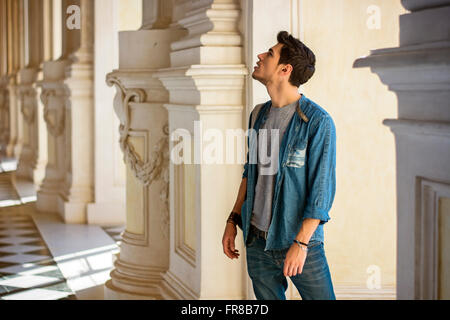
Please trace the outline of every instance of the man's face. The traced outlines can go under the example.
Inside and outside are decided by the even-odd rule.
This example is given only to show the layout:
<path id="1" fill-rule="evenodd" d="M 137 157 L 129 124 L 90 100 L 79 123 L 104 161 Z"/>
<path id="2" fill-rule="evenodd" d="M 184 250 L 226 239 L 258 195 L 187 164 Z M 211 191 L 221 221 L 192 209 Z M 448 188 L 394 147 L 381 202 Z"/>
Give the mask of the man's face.
<path id="1" fill-rule="evenodd" d="M 285 66 L 283 65 L 277 65 L 280 57 L 280 52 L 283 45 L 278 43 L 272 47 L 266 52 L 262 53 L 257 56 L 259 60 L 252 74 L 252 78 L 259 81 L 265 85 L 270 82 L 275 83 L 279 81 L 279 74 L 280 70 Z"/>

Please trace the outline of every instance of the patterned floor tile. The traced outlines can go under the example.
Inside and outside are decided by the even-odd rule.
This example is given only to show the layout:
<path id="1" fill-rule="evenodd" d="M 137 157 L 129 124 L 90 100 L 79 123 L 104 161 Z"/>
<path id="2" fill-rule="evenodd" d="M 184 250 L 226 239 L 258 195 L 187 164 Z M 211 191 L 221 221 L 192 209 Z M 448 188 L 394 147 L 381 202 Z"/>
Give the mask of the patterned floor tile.
<path id="1" fill-rule="evenodd" d="M 57 264 L 45 266 L 36 264 L 14 264 L 10 266 L 3 268 L 0 269 L 0 272 L 6 274 L 6 273 L 11 274 L 20 274 L 27 275 L 40 274 L 51 271 L 58 270 Z"/>
<path id="2" fill-rule="evenodd" d="M 68 292 L 56 291 L 57 290 L 36 289 L 24 291 L 14 294 L 1 296 L 1 300 L 56 300 L 60 299 L 65 298 L 70 295 Z"/>
<path id="3" fill-rule="evenodd" d="M 54 260 L 31 215 L 35 209 L 35 202 L 13 206 L 9 203 L 18 196 L 11 183 L 11 173 L 0 173 L 0 299 L 9 300 L 53 300 L 57 299 L 76 300 L 76 296 L 67 284 L 67 280 Z M 4 205 L 8 201 L 8 206 Z"/>
<path id="4" fill-rule="evenodd" d="M 17 244 L 25 244 L 23 243 L 39 240 L 39 238 L 20 237 L 18 237 L 12 236 L 14 237 L 2 237 L 0 238 L 0 242 L 4 243 Z"/>
<path id="5" fill-rule="evenodd" d="M 46 243 L 42 240 L 38 239 L 39 240 L 33 240 L 28 242 L 20 243 L 23 245 L 37 246 L 46 247 Z"/>
<path id="6" fill-rule="evenodd" d="M 59 269 L 56 269 L 54 270 L 38 273 L 35 274 L 41 276 L 46 276 L 60 279 L 64 279 L 64 276 Z"/>
<path id="7" fill-rule="evenodd" d="M 47 285 L 55 283 L 60 281 L 60 279 L 52 277 L 34 276 L 28 276 L 17 275 L 14 277 L 12 277 L 8 279 L 2 280 L 0 280 L 0 285 L 5 286 L 11 287 L 26 288 L 34 288 L 32 287 Z"/>
<path id="8" fill-rule="evenodd" d="M 35 230 L 17 229 L 8 229 L 0 231 L 0 237 L 11 236 L 23 236 L 37 233 L 35 231 Z"/>
<path id="9" fill-rule="evenodd" d="M 15 265 L 14 263 L 1 262 L 0 260 L 0 269 L 3 268 L 9 267 Z"/>
<path id="10" fill-rule="evenodd" d="M 68 286 L 66 282 L 61 282 L 53 285 L 47 286 L 46 285 L 45 289 L 52 290 L 62 291 L 65 292 L 72 293 L 72 291 Z"/>
<path id="11" fill-rule="evenodd" d="M 23 253 L 28 252 L 32 254 L 38 250 L 45 249 L 45 247 L 43 246 L 23 245 L 7 245 L 3 246 L 0 246 L 0 252 L 13 253 Z M 48 252 L 47 249 L 46 252 Z"/>
<path id="12" fill-rule="evenodd" d="M 6 252 L 1 252 L 0 250 L 0 261 L 1 259 L 1 258 L 5 258 L 9 256 L 13 255 L 16 253 Z"/>
<path id="13" fill-rule="evenodd" d="M 27 263 L 39 261 L 43 260 L 47 260 L 51 258 L 50 256 L 45 256 L 37 255 L 25 254 L 19 253 L 21 254 L 9 255 L 11 256 L 2 257 L 0 258 L 0 262 L 22 263 Z"/>
<path id="14" fill-rule="evenodd" d="M 39 249 L 32 251 L 27 252 L 27 254 L 35 255 L 50 256 L 51 256 L 51 254 L 49 250 L 45 248 L 40 248 L 42 249 Z"/>
<path id="15" fill-rule="evenodd" d="M 19 288 L 13 287 L 4 286 L 0 285 L 0 295 L 5 294 L 9 294 L 14 292 L 20 290 Z"/>

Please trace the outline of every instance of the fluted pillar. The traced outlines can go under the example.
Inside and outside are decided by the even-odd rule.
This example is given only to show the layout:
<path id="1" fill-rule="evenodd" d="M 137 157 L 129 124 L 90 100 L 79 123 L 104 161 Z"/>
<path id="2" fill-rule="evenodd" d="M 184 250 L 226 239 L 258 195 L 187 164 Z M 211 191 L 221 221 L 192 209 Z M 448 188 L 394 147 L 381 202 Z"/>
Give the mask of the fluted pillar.
<path id="1" fill-rule="evenodd" d="M 170 149 L 177 148 L 181 142 L 187 150 L 191 146 L 191 160 L 188 151 L 183 149 L 184 162 L 179 163 L 171 161 L 170 166 L 170 269 L 165 273 L 161 291 L 164 299 L 246 299 L 245 268 L 244 259 L 230 261 L 223 253 L 221 241 L 226 219 L 234 203 L 242 174 L 243 152 L 240 148 L 224 149 L 228 130 L 242 130 L 244 108 L 243 93 L 247 71 L 243 62 L 242 48 L 243 44 L 238 28 L 240 9 L 238 1 L 225 1 L 178 1 L 174 10 L 180 18 L 173 22 L 188 30 L 187 36 L 171 44 L 171 68 L 159 71 L 157 75 L 170 93 L 170 102 L 164 106 L 169 110 L 169 128 L 171 133 L 180 132 L 183 140 L 178 135 L 171 138 Z M 239 250 L 243 252 L 242 240 L 239 233 L 236 243 Z M 244 142 L 244 137 L 237 134 L 237 142 Z M 234 150 L 234 156 L 228 161 L 229 155 Z M 217 275 L 231 275 L 222 277 Z"/>
<path id="2" fill-rule="evenodd" d="M 168 125 L 167 112 L 163 106 L 168 100 L 168 93 L 160 81 L 155 77 L 155 73 L 160 68 L 169 66 L 170 43 L 180 37 L 180 30 L 143 30 L 137 31 L 119 32 L 119 69 L 107 75 L 107 83 L 115 87 L 117 91 L 114 103 L 114 110 L 120 121 L 120 145 L 126 166 L 126 209 L 127 213 L 126 228 L 123 234 L 120 250 L 111 273 L 111 280 L 106 283 L 104 296 L 108 299 L 160 299 L 159 285 L 162 280 L 162 274 L 167 270 L 169 263 L 169 242 L 168 171 L 169 160 L 168 153 Z"/>
<path id="3" fill-rule="evenodd" d="M 372 50 L 369 56 L 356 60 L 355 67 L 370 67 L 398 98 L 398 119 L 387 119 L 383 122 L 394 133 L 396 141 L 397 177 L 397 299 L 450 299 L 450 274 L 448 266 L 450 247 L 450 122 L 450 19 L 450 0 L 402 0 L 402 5 L 411 12 L 400 16 L 400 47 Z"/>

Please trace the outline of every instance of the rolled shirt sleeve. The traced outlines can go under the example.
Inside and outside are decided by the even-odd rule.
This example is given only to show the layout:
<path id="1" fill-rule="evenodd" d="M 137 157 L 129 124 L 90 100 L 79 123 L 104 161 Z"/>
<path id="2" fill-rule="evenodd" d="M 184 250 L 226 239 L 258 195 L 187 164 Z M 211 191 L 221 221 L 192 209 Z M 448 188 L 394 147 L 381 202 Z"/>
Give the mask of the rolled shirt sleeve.
<path id="1" fill-rule="evenodd" d="M 310 218 L 319 219 L 321 225 L 330 220 L 329 213 L 334 199 L 336 186 L 336 132 L 334 123 L 332 119 L 329 115 L 324 115 L 316 121 L 315 125 L 312 126 L 311 135 L 308 143 L 309 145 L 307 153 L 308 171 L 307 181 L 308 187 L 308 193 L 303 219 Z"/>

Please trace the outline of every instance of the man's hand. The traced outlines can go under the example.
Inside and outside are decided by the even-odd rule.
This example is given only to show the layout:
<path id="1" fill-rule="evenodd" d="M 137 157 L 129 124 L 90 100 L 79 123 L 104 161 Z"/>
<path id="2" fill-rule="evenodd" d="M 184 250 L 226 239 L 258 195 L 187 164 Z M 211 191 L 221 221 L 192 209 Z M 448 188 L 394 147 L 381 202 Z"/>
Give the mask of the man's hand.
<path id="1" fill-rule="evenodd" d="M 295 276 L 302 273 L 302 270 L 307 256 L 307 252 L 302 250 L 297 244 L 293 244 L 288 251 L 284 263 L 284 268 L 283 270 L 284 276 Z"/>
<path id="2" fill-rule="evenodd" d="M 235 239 L 237 234 L 237 230 L 235 225 L 231 223 L 226 223 L 226 225 L 222 240 L 223 248 L 224 253 L 231 259 L 238 258 L 239 256 L 238 250 L 235 249 Z"/>

